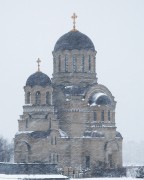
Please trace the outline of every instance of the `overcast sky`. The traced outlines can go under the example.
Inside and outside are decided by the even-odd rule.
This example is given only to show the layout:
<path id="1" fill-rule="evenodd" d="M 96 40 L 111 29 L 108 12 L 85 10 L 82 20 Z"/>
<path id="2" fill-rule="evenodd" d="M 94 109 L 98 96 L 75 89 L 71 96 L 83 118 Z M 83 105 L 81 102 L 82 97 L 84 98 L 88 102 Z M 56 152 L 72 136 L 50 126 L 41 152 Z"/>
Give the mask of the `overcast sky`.
<path id="1" fill-rule="evenodd" d="M 53 67 L 52 52 L 55 44 L 58 38 L 72 29 L 72 22 L 71 17 L 74 11 L 78 16 L 76 25 L 78 30 L 90 37 L 94 44 L 97 51 L 97 61 L 96 66 L 98 79 L 98 83 L 107 86 L 114 96 L 117 102 L 116 113 L 116 120 L 117 130 L 121 132 L 125 141 L 133 140 L 136 141 L 144 141 L 144 55 L 144 0 L 0 0 L 0 102 L 0 134 L 9 139 L 12 139 L 18 130 L 18 117 L 23 113 L 22 107 L 24 104 L 24 94 L 23 87 L 28 77 L 37 70 L 36 61 L 38 57 L 42 60 L 41 67 L 42 71 L 52 77 Z"/>

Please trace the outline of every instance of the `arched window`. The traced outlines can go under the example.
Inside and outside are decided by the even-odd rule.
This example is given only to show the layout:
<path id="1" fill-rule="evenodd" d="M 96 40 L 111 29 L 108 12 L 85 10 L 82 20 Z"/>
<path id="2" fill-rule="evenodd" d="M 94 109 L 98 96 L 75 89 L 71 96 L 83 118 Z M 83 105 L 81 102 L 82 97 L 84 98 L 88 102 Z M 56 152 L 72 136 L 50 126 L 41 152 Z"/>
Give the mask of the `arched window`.
<path id="1" fill-rule="evenodd" d="M 57 162 L 59 162 L 59 155 L 57 153 Z"/>
<path id="2" fill-rule="evenodd" d="M 57 138 L 52 136 L 51 139 L 51 145 L 56 145 L 57 143 Z"/>
<path id="3" fill-rule="evenodd" d="M 110 109 L 108 112 L 108 120 L 109 122 L 111 118 L 110 117 Z"/>
<path id="4" fill-rule="evenodd" d="M 65 55 L 65 72 L 68 72 L 68 57 L 69 56 Z"/>
<path id="5" fill-rule="evenodd" d="M 85 158 L 86 164 L 86 168 L 89 168 L 90 166 L 90 156 L 86 156 Z"/>
<path id="6" fill-rule="evenodd" d="M 26 102 L 28 104 L 32 103 L 31 102 L 31 93 L 29 92 L 28 91 L 26 99 L 27 97 Z"/>
<path id="7" fill-rule="evenodd" d="M 51 100 L 50 95 L 50 93 L 48 92 L 46 92 L 46 104 L 49 105 L 50 105 Z"/>
<path id="8" fill-rule="evenodd" d="M 57 143 L 57 138 L 55 136 L 55 146 Z"/>
<path id="9" fill-rule="evenodd" d="M 97 114 L 98 113 L 94 112 L 94 121 L 98 120 L 97 119 Z"/>
<path id="10" fill-rule="evenodd" d="M 84 66 L 85 62 L 83 61 L 85 61 L 84 56 L 83 54 L 82 59 L 82 72 L 84 72 Z"/>
<path id="11" fill-rule="evenodd" d="M 76 56 L 74 54 L 73 59 L 73 72 L 76 72 Z"/>
<path id="12" fill-rule="evenodd" d="M 59 54 L 58 61 L 58 72 L 61 72 L 61 56 Z"/>
<path id="13" fill-rule="evenodd" d="M 101 115 L 101 120 L 104 121 L 104 110 L 102 110 Z"/>
<path id="14" fill-rule="evenodd" d="M 50 154 L 49 157 L 49 163 L 52 163 L 52 154 Z"/>
<path id="15" fill-rule="evenodd" d="M 88 66 L 89 68 L 89 73 L 91 70 L 91 56 L 89 54 Z"/>
<path id="16" fill-rule="evenodd" d="M 51 144 L 52 146 L 54 142 L 53 141 L 53 137 L 51 137 Z"/>
<path id="17" fill-rule="evenodd" d="M 36 101 L 36 105 L 40 105 L 41 101 L 41 95 L 39 90 L 38 92 L 37 90 L 35 99 Z"/>
<path id="18" fill-rule="evenodd" d="M 26 122 L 25 127 L 28 128 L 28 119 L 26 119 Z"/>

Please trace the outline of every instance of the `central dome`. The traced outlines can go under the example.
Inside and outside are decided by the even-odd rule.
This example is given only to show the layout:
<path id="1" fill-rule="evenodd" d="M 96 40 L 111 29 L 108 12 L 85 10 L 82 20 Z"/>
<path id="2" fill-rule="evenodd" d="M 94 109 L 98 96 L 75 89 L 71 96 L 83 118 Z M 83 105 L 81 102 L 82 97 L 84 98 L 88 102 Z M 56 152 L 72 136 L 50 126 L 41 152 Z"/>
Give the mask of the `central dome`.
<path id="1" fill-rule="evenodd" d="M 54 48 L 54 52 L 64 50 L 74 50 L 74 49 L 78 50 L 82 50 L 82 49 L 86 50 L 90 50 L 95 51 L 95 48 L 93 43 L 89 37 L 82 33 L 78 31 L 71 31 L 67 33 L 60 37 L 56 43 Z"/>

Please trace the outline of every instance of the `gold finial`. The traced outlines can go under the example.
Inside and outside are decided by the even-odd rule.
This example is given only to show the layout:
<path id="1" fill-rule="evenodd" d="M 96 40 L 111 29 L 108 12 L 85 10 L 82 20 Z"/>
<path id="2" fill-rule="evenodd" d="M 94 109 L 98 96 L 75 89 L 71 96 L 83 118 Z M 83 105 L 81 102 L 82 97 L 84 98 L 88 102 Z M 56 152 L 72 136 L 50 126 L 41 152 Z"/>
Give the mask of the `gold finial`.
<path id="1" fill-rule="evenodd" d="M 38 72 L 40 72 L 40 66 L 41 60 L 38 58 L 36 62 L 38 63 Z"/>
<path id="2" fill-rule="evenodd" d="M 76 21 L 75 21 L 78 16 L 74 13 L 73 12 L 73 16 L 70 17 L 73 19 L 73 27 L 72 31 L 77 31 L 75 27 Z"/>

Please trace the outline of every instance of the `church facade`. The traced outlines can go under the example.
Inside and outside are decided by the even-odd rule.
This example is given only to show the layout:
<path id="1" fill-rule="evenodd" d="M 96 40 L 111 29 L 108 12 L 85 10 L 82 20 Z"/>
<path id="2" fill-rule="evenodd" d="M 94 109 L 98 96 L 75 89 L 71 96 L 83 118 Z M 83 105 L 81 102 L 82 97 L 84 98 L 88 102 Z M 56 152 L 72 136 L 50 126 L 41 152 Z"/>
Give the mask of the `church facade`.
<path id="1" fill-rule="evenodd" d="M 74 25 L 73 30 L 60 37 L 56 43 L 53 52 L 53 76 L 51 79 L 41 71 L 38 65 L 38 71 L 29 76 L 24 87 L 25 97 L 25 104 L 23 107 L 23 113 L 18 121 L 18 132 L 15 136 L 14 141 L 14 161 L 18 163 L 44 163 L 57 164 L 59 168 L 63 168 L 70 167 L 74 169 L 86 169 L 99 162 L 103 162 L 110 168 L 122 167 L 122 137 L 120 133 L 116 131 L 115 114 L 116 102 L 113 96 L 107 87 L 98 83 L 97 81 L 96 66 L 96 51 L 93 43 L 88 36 L 76 30 Z"/>

